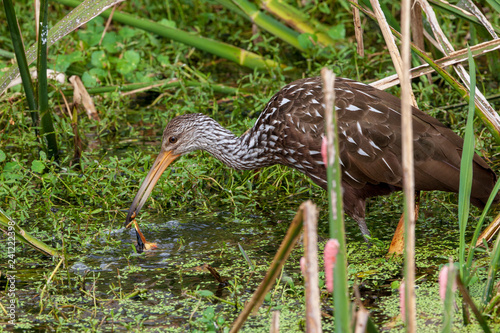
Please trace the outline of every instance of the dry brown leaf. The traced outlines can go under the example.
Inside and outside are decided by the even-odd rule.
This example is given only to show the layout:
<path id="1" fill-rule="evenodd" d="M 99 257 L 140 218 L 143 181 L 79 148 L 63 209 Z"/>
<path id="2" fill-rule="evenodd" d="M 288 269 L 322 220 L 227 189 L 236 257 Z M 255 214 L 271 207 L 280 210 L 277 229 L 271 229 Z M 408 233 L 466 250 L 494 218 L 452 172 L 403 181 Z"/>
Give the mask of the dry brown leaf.
<path id="1" fill-rule="evenodd" d="M 82 105 L 85 110 L 87 114 L 89 119 L 98 120 L 99 122 L 100 118 L 99 117 L 93 101 L 91 97 L 84 86 L 79 76 L 74 75 L 69 78 L 70 82 L 73 86 L 74 91 L 73 100 L 75 104 Z"/>
<path id="2" fill-rule="evenodd" d="M 442 30 L 439 24 L 435 13 L 433 9 L 430 5 L 427 0 L 419 0 L 422 8 L 427 17 L 427 21 L 439 43 L 440 49 L 444 54 L 449 55 L 455 51 L 452 44 L 451 44 L 446 35 Z M 475 104 L 482 113 L 495 128 L 497 132 L 500 132 L 500 117 L 486 99 L 479 89 L 476 88 L 476 93 Z M 457 74 L 460 78 L 464 85 L 470 92 L 470 76 L 462 64 L 455 64 L 453 67 Z"/>
<path id="3" fill-rule="evenodd" d="M 395 41 L 394 35 L 392 33 L 389 25 L 382 10 L 378 1 L 376 0 L 369 0 L 372 5 L 374 14 L 377 19 L 378 23 L 383 35 L 391 57 L 397 73 L 399 77 L 403 77 L 403 66 L 401 56 Z M 418 107 L 416 100 L 412 91 L 410 91 L 413 106 Z"/>

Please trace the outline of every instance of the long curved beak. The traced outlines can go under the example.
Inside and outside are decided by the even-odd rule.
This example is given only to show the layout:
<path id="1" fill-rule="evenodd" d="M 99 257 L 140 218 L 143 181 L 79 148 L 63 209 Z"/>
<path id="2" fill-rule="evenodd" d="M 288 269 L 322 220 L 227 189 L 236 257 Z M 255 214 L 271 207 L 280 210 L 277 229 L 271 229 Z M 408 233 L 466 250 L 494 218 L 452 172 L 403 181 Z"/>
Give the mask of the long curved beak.
<path id="1" fill-rule="evenodd" d="M 143 182 L 130 207 L 126 219 L 125 226 L 128 226 L 135 218 L 140 210 L 143 206 L 162 174 L 171 163 L 177 159 L 181 155 L 176 155 L 169 151 L 164 151 L 162 150 L 157 157 Z M 145 245 L 145 240 L 136 223 L 135 224 L 137 239 L 138 242 L 136 247 L 139 252 L 143 252 Z"/>

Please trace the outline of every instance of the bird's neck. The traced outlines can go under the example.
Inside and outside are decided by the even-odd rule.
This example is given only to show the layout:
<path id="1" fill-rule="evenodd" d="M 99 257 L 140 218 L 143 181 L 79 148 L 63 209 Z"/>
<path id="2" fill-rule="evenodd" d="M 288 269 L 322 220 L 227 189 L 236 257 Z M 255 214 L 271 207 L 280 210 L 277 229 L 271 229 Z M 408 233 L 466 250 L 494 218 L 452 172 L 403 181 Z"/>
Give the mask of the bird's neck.
<path id="1" fill-rule="evenodd" d="M 235 136 L 232 132 L 224 128 L 217 122 L 217 129 L 210 134 L 210 138 L 211 144 L 203 148 L 205 150 L 228 166 L 240 170 L 244 170 L 255 169 L 275 164 L 271 154 L 269 150 L 259 146 L 258 136 L 252 128 L 239 137 Z"/>

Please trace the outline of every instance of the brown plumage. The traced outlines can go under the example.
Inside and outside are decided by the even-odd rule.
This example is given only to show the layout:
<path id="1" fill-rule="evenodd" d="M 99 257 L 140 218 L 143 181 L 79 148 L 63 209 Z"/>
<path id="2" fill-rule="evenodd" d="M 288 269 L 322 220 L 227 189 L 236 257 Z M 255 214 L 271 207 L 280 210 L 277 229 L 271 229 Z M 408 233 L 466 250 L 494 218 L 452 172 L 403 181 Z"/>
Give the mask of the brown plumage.
<path id="1" fill-rule="evenodd" d="M 318 185 L 326 190 L 326 170 L 321 157 L 321 144 L 324 133 L 324 109 L 321 79 L 316 77 L 298 80 L 286 86 L 271 98 L 253 127 L 239 138 L 212 119 L 201 114 L 189 114 L 176 117 L 166 126 L 163 136 L 161 151 L 134 200 L 127 215 L 127 224 L 142 207 L 161 174 L 170 163 L 178 157 L 195 150 L 204 150 L 234 169 L 254 169 L 276 164 L 280 164 L 295 168 L 308 176 Z M 365 200 L 370 197 L 389 194 L 402 188 L 400 100 L 392 95 L 362 83 L 337 77 L 335 84 L 340 156 L 342 171 L 343 200 L 346 213 L 356 220 L 364 236 L 369 235 L 365 220 Z M 460 159 L 463 142 L 461 138 L 434 118 L 413 107 L 415 190 L 435 190 L 458 192 Z M 496 180 L 496 175 L 479 156 L 475 154 L 474 161 L 471 202 L 478 207 L 484 206 Z M 138 236 L 138 249 L 142 250 L 142 241 Z"/>

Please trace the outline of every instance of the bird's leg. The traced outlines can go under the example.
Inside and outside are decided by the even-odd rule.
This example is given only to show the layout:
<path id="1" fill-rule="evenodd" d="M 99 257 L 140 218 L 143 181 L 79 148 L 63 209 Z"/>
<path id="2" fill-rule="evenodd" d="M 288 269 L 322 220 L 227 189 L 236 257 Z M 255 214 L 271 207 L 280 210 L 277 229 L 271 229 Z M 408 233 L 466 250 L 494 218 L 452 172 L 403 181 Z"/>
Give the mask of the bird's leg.
<path id="1" fill-rule="evenodd" d="M 343 183 L 343 199 L 345 212 L 352 218 L 356 221 L 365 241 L 369 244 L 370 232 L 365 221 L 365 198 L 363 197 L 363 193 L 358 190 L 353 188 L 346 183 Z"/>
<path id="2" fill-rule="evenodd" d="M 394 234 L 389 248 L 388 255 L 390 255 L 395 254 L 400 255 L 404 253 L 404 213 L 402 213 L 397 227 Z"/>
<path id="3" fill-rule="evenodd" d="M 404 253 L 404 212 L 401 216 L 389 248 L 388 255 L 396 254 L 400 255 Z M 415 213 L 414 217 L 416 223 L 418 217 L 420 202 L 420 191 L 415 191 Z"/>
<path id="4" fill-rule="evenodd" d="M 357 216 L 353 218 L 356 220 L 356 221 L 360 229 L 364 239 L 368 244 L 369 242 L 369 238 L 371 235 L 369 230 L 366 224 L 365 219 L 364 217 Z"/>

